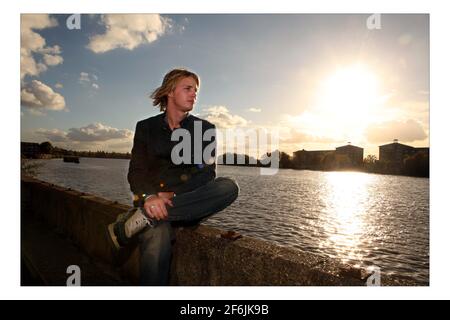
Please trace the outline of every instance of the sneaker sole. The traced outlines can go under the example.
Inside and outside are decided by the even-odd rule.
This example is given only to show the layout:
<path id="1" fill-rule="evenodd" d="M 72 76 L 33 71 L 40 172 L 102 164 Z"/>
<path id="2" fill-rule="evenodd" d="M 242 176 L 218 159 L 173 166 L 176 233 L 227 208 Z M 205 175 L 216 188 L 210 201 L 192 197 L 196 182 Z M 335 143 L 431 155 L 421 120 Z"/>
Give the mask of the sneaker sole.
<path id="1" fill-rule="evenodd" d="M 110 239 L 110 242 L 115 249 L 118 250 L 121 248 L 121 247 L 114 232 L 114 227 L 115 223 L 111 223 L 113 224 L 109 224 L 107 228 L 108 232 L 108 239 Z"/>

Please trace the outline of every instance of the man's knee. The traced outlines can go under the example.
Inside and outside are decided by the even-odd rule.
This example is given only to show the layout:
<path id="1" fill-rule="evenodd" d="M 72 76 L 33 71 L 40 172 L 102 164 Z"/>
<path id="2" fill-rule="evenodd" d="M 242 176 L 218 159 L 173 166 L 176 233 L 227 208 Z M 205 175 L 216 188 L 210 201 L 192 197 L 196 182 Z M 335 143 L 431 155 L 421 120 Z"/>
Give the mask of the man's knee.
<path id="1" fill-rule="evenodd" d="M 224 192 L 225 193 L 231 197 L 236 198 L 237 198 L 238 195 L 240 190 L 239 186 L 235 180 L 231 178 L 225 177 L 221 177 L 216 180 L 220 185 Z"/>
<path id="2" fill-rule="evenodd" d="M 159 223 L 154 227 L 147 227 L 140 235 L 140 239 L 141 245 L 148 246 L 157 247 L 170 246 L 171 242 L 173 239 L 173 231 L 169 221 L 164 221 Z"/>

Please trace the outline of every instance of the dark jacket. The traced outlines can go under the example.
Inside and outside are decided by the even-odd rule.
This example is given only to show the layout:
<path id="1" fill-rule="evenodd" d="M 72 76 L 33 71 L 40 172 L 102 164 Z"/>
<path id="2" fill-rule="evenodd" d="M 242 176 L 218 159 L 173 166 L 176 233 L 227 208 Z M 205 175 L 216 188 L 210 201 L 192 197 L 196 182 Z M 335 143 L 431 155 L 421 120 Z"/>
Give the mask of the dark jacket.
<path id="1" fill-rule="evenodd" d="M 212 154 L 214 157 L 212 164 L 206 164 L 202 155 L 201 164 L 194 164 L 194 138 L 201 143 L 201 148 L 202 152 L 211 142 L 194 136 L 194 123 L 200 121 L 202 126 L 202 138 L 205 131 L 209 129 L 215 129 L 215 126 L 209 122 L 189 114 L 180 124 L 181 128 L 187 129 L 190 133 L 191 137 L 191 164 L 182 164 L 176 165 L 172 162 L 171 157 L 172 148 L 180 142 L 171 140 L 172 132 L 165 117 L 165 112 L 158 115 L 138 122 L 136 127 L 128 174 L 128 180 L 131 190 L 135 196 L 135 205 L 141 204 L 146 195 L 167 191 L 172 191 L 178 194 L 194 190 L 212 180 L 216 177 L 215 149 L 215 138 L 212 139 L 214 146 L 214 150 Z"/>

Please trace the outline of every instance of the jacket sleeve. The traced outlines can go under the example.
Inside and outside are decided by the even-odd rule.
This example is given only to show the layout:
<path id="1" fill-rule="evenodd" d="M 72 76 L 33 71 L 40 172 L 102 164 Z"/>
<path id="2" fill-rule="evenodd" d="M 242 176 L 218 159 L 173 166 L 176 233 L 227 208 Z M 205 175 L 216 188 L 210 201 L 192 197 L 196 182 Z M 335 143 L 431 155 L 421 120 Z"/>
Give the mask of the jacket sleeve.
<path id="1" fill-rule="evenodd" d="M 149 158 L 148 147 L 149 140 L 146 137 L 145 123 L 141 121 L 137 123 L 136 127 L 131 155 L 131 159 L 129 165 L 129 169 L 127 178 L 130 185 L 131 190 L 135 196 L 136 201 L 138 196 L 141 201 L 145 195 L 157 193 L 157 189 L 156 185 L 158 179 L 152 171 L 154 167 L 154 161 Z"/>

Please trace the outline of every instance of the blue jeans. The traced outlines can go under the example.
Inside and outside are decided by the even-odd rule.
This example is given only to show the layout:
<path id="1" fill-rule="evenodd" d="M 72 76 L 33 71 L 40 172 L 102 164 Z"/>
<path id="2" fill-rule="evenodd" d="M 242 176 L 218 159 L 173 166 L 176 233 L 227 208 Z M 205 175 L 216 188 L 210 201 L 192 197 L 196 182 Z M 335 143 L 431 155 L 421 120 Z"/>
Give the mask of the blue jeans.
<path id="1" fill-rule="evenodd" d="M 178 222 L 191 224 L 199 222 L 224 209 L 234 202 L 238 196 L 239 188 L 236 182 L 230 178 L 220 177 L 192 191 L 177 195 L 172 199 L 173 207 L 167 206 L 168 214 L 168 220 L 160 222 L 153 228 L 147 227 L 139 236 L 140 262 L 140 285 L 167 285 L 169 281 L 169 276 L 172 247 L 172 240 L 174 240 L 174 233 L 172 227 L 171 222 Z"/>

